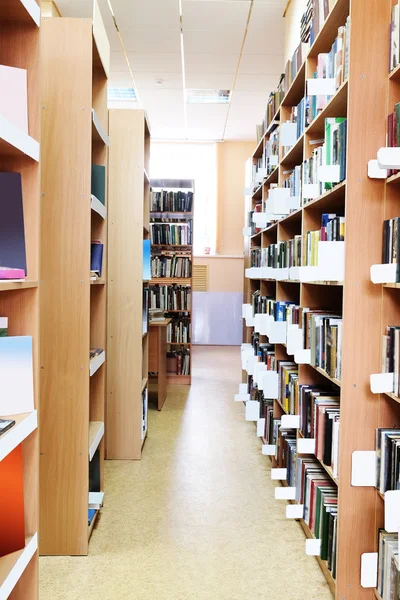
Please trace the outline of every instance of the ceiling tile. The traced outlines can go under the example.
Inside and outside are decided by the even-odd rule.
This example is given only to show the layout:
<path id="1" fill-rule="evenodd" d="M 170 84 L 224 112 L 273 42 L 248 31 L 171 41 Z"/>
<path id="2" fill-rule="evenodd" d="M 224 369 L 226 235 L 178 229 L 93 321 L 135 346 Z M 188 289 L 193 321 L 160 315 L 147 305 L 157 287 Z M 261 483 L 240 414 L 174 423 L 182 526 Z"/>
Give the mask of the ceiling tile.
<path id="1" fill-rule="evenodd" d="M 250 5 L 250 1 L 241 1 L 227 2 L 224 0 L 206 2 L 203 0 L 183 0 L 183 27 L 184 31 L 191 30 L 239 30 L 244 33 Z"/>
<path id="2" fill-rule="evenodd" d="M 160 29 L 180 29 L 180 23 L 179 4 L 178 0 L 112 0 L 112 4 L 118 27 L 135 28 Z"/>
<path id="3" fill-rule="evenodd" d="M 62 17 L 89 18 L 93 18 L 93 0 L 57 0 L 57 6 Z"/>
<path id="4" fill-rule="evenodd" d="M 131 75 L 128 69 L 122 71 L 112 71 L 109 80 L 109 85 L 115 87 L 132 87 L 133 83 Z"/>
<path id="5" fill-rule="evenodd" d="M 236 72 L 238 61 L 238 56 L 234 54 L 185 54 L 185 68 L 186 72 L 191 73 L 213 74 L 224 73 L 234 74 Z"/>
<path id="6" fill-rule="evenodd" d="M 120 32 L 126 52 L 145 53 L 180 53 L 181 49 L 181 45 L 180 30 L 165 30 L 143 29 L 132 29 L 121 28 Z"/>
<path id="7" fill-rule="evenodd" d="M 209 74 L 195 73 L 190 73 L 186 72 L 186 87 L 189 89 L 231 89 L 233 85 L 235 75 L 232 73 L 228 74 L 214 73 Z"/>
<path id="8" fill-rule="evenodd" d="M 239 55 L 243 39 L 244 31 L 196 31 L 192 30 L 186 31 L 185 28 L 183 34 L 185 55 L 202 53 L 206 50 L 208 54 L 235 54 Z"/>
<path id="9" fill-rule="evenodd" d="M 113 70 L 118 71 L 124 71 L 127 67 L 127 63 L 124 55 L 121 48 L 121 50 L 119 51 L 111 51 L 110 56 L 111 74 Z"/>
<path id="10" fill-rule="evenodd" d="M 275 75 L 278 77 L 284 70 L 283 59 L 283 55 L 243 55 L 241 61 L 239 73 L 254 74 Z"/>
<path id="11" fill-rule="evenodd" d="M 242 120 L 236 120 L 229 118 L 227 126 L 224 137 L 224 140 L 229 141 L 252 141 L 256 142 L 256 130 L 255 123 L 253 122 Z"/>
<path id="12" fill-rule="evenodd" d="M 172 73 L 181 73 L 182 69 L 181 57 L 181 53 L 134 53 L 128 52 L 127 54 L 133 73 L 138 72 L 154 71 L 159 70 Z"/>
<path id="13" fill-rule="evenodd" d="M 165 89 L 183 89 L 182 73 L 171 73 L 159 71 L 153 72 L 135 72 L 135 81 L 139 89 L 145 88 L 146 89 L 154 89 L 158 90 Z M 161 84 L 157 84 L 157 80 L 163 81 Z"/>
<path id="14" fill-rule="evenodd" d="M 255 75 L 251 74 L 239 73 L 236 81 L 235 90 L 240 91 L 259 91 L 263 92 L 267 94 L 275 88 L 277 84 L 277 75 L 267 75 L 261 74 Z"/>

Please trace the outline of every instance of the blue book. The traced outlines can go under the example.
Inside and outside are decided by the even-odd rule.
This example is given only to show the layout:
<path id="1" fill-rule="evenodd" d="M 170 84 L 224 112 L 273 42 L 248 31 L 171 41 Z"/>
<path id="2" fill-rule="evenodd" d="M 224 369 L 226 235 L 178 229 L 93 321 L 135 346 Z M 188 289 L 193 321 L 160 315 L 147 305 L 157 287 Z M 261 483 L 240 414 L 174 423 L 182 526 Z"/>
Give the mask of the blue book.
<path id="1" fill-rule="evenodd" d="M 94 509 L 88 509 L 88 525 L 90 525 L 91 524 L 96 513 L 96 510 Z"/>
<path id="2" fill-rule="evenodd" d="M 96 273 L 101 278 L 102 269 L 103 251 L 104 245 L 100 242 L 95 241 L 91 243 L 91 260 L 90 271 Z"/>
<path id="3" fill-rule="evenodd" d="M 151 259 L 150 240 L 143 240 L 143 281 L 147 281 L 151 280 Z"/>

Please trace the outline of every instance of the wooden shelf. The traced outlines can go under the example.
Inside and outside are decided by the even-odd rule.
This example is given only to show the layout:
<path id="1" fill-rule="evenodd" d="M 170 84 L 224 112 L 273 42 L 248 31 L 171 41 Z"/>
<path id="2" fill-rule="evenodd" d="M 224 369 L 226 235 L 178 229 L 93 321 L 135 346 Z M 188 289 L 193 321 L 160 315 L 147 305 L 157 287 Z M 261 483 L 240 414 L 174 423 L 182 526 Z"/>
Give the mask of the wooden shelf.
<path id="1" fill-rule="evenodd" d="M 169 313 L 179 313 L 186 312 L 190 314 L 193 311 L 186 309 L 173 310 L 165 309 L 164 312 Z"/>
<path id="2" fill-rule="evenodd" d="M 191 346 L 191 343 L 186 343 L 172 342 L 168 342 L 167 340 L 167 345 L 171 345 L 186 346 Z"/>
<path id="3" fill-rule="evenodd" d="M 343 181 L 331 189 L 315 199 L 307 203 L 303 206 L 304 210 L 313 209 L 317 209 L 323 211 L 343 203 L 344 204 L 346 192 L 346 181 Z"/>
<path id="4" fill-rule="evenodd" d="M 15 425 L 0 437 L 0 461 L 2 460 L 29 436 L 32 432 L 36 430 L 38 425 L 37 410 L 36 410 L 31 413 L 16 415 L 10 415 L 6 417 L 0 417 L 16 421 Z"/>
<path id="5" fill-rule="evenodd" d="M 400 283 L 387 283 L 382 285 L 383 288 L 394 289 L 400 289 Z"/>
<path id="6" fill-rule="evenodd" d="M 305 95 L 305 84 L 306 62 L 304 61 L 297 73 L 290 86 L 282 102 L 282 106 L 288 106 L 292 107 L 297 105 Z"/>
<path id="7" fill-rule="evenodd" d="M 389 79 L 395 81 L 399 79 L 400 79 L 400 65 L 399 63 L 389 74 Z"/>
<path id="8" fill-rule="evenodd" d="M 94 109 L 92 109 L 92 138 L 93 142 L 100 142 L 109 147 L 109 137 L 107 132 L 103 126 L 99 117 Z"/>
<path id="9" fill-rule="evenodd" d="M 23 575 L 24 572 L 38 549 L 38 539 L 37 532 L 33 535 L 26 536 L 24 549 L 2 557 L 0 559 L 0 586 L 1 598 L 8 599 L 13 590 Z M 30 593 L 35 594 L 34 588 Z M 31 596 L 32 598 L 37 596 Z"/>
<path id="10" fill-rule="evenodd" d="M 400 172 L 399 172 L 387 178 L 387 181 L 386 179 L 387 184 L 396 185 L 400 184 Z"/>
<path id="11" fill-rule="evenodd" d="M 169 373 L 167 373 L 167 379 L 168 383 L 172 384 L 189 385 L 191 384 L 191 375 L 180 375 Z"/>
<path id="12" fill-rule="evenodd" d="M 38 281 L 20 280 L 0 280 L 0 292 L 3 291 L 18 290 L 23 289 L 36 288 L 40 285 Z"/>
<path id="13" fill-rule="evenodd" d="M 264 181 L 264 185 L 266 185 L 268 186 L 273 183 L 278 183 L 279 173 L 279 167 L 276 167 L 267 177 Z"/>
<path id="14" fill-rule="evenodd" d="M 318 367 L 314 367 L 313 365 L 310 365 L 312 368 L 322 375 L 327 379 L 339 387 L 341 387 L 341 381 L 335 378 L 330 377 L 324 370 Z"/>
<path id="15" fill-rule="evenodd" d="M 168 215 L 172 218 L 181 218 L 181 216 L 186 217 L 193 217 L 193 212 L 177 211 L 150 211 L 150 216 L 156 218 L 159 214 L 160 218 L 165 217 Z"/>
<path id="16" fill-rule="evenodd" d="M 316 558 L 321 569 L 327 581 L 331 591 L 335 597 L 336 591 L 336 582 L 332 575 L 331 571 L 328 569 L 327 562 L 323 560 L 318 556 Z M 300 524 L 308 540 L 309 539 L 315 539 L 314 535 L 308 526 L 306 522 L 302 519 L 300 519 Z"/>
<path id="17" fill-rule="evenodd" d="M 17 157 L 22 158 L 25 156 L 37 162 L 39 161 L 40 150 L 40 146 L 38 142 L 13 124 L 0 114 L 0 157 Z"/>
<path id="18" fill-rule="evenodd" d="M 332 468 L 326 465 L 323 461 L 319 459 L 314 454 L 311 456 L 314 456 L 316 460 L 320 463 L 323 468 L 334 482 L 337 485 L 339 485 L 339 481 L 338 479 L 334 477 Z M 298 437 L 305 439 L 304 438 L 304 437 L 300 430 L 297 430 Z"/>
<path id="19" fill-rule="evenodd" d="M 325 127 L 325 119 L 331 117 L 347 117 L 348 80 L 346 80 L 337 90 L 335 94 L 323 109 L 306 129 L 305 133 L 309 136 L 323 135 Z"/>
<path id="20" fill-rule="evenodd" d="M 384 395 L 396 402 L 399 403 L 400 403 L 400 398 L 395 394 L 394 393 L 386 392 Z"/>
<path id="21" fill-rule="evenodd" d="M 255 190 L 252 195 L 252 200 L 261 200 L 262 198 L 262 191 L 264 184 L 264 182 L 262 182 Z"/>
<path id="22" fill-rule="evenodd" d="M 298 139 L 295 144 L 286 154 L 282 159 L 280 163 L 281 166 L 290 166 L 288 165 L 294 166 L 302 163 L 303 158 L 304 142 L 304 132 Z"/>
<path id="23" fill-rule="evenodd" d="M 90 524 L 89 526 L 88 524 L 88 540 L 90 540 L 93 530 L 99 514 L 100 512 L 100 510 L 96 510 L 95 514 Z"/>
<path id="24" fill-rule="evenodd" d="M 374 589 L 374 593 L 376 598 L 378 599 L 376 600 L 383 600 L 382 597 L 381 597 L 376 589 Z"/>
<path id="25" fill-rule="evenodd" d="M 112 109 L 109 114 L 110 140 L 111 138 L 109 165 L 109 194 L 110 198 L 109 221 L 110 248 L 109 253 L 109 277 L 112 284 L 108 286 L 107 417 L 106 439 L 107 459 L 138 460 L 142 455 L 142 420 L 143 412 L 142 393 L 146 387 L 148 363 L 149 333 L 143 331 L 142 315 L 143 301 L 143 287 L 153 282 L 143 281 L 143 229 L 147 228 L 149 222 L 150 190 L 151 183 L 148 177 L 150 170 L 150 135 L 147 125 L 145 111 L 141 109 L 130 111 L 122 109 Z M 132 305 L 136 309 L 128 320 L 121 319 L 121 314 L 130 314 Z M 120 277 L 122 263 L 129 276 Z M 125 360 L 128 355 L 132 360 Z"/>
<path id="26" fill-rule="evenodd" d="M 93 6 L 93 19 L 46 18 L 41 21 L 41 105 L 47 107 L 42 112 L 42 183 L 41 242 L 46 251 L 41 254 L 40 281 L 41 333 L 40 385 L 42 409 L 39 413 L 41 454 L 40 470 L 40 553 L 47 555 L 88 555 L 88 535 L 87 492 L 89 480 L 89 461 L 98 452 L 100 487 L 104 490 L 104 432 L 106 397 L 106 365 L 102 366 L 107 354 L 107 312 L 108 212 L 107 184 L 104 205 L 92 195 L 92 165 L 103 166 L 108 181 L 108 132 L 107 77 L 109 58 L 109 44 L 96 0 Z M 91 240 L 101 240 L 103 247 L 102 277 L 92 279 L 89 272 Z M 102 353 L 90 360 L 89 348 L 102 348 Z M 86 448 L 88 460 L 82 462 L 82 455 L 72 448 Z M 54 351 L 54 325 L 58 331 L 57 352 Z M 54 198 L 58 200 L 54 211 Z"/>
<path id="27" fill-rule="evenodd" d="M 317 57 L 319 53 L 329 52 L 333 43 L 337 36 L 337 32 L 339 27 L 345 24 L 347 16 L 349 15 L 350 5 L 350 0 L 336 0 L 336 1 L 322 27 L 313 44 L 310 49 L 308 56 L 311 57 Z"/>
<path id="28" fill-rule="evenodd" d="M 172 285 L 176 284 L 183 285 L 189 285 L 189 287 L 192 283 L 192 279 L 190 278 L 180 278 L 177 277 L 173 278 L 152 278 L 149 283 L 151 284 L 158 285 Z"/>
<path id="29" fill-rule="evenodd" d="M 35 0 L 2 0 L 0 4 L 0 20 L 21 21 L 33 25 L 40 26 L 40 7 Z"/>
<path id="30" fill-rule="evenodd" d="M 89 461 L 91 461 L 100 443 L 103 438 L 105 429 L 103 422 L 89 422 Z"/>

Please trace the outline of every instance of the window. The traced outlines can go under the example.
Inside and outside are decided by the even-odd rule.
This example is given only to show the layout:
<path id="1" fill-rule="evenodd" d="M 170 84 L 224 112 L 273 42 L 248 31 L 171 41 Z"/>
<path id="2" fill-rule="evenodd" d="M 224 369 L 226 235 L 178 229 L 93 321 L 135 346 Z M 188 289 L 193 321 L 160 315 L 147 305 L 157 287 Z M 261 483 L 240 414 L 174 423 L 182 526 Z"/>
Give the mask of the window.
<path id="1" fill-rule="evenodd" d="M 216 246 L 217 206 L 217 176 L 216 143 L 187 143 L 151 142 L 151 178 L 170 178 L 191 179 L 195 180 L 194 227 L 194 255 L 206 254 L 209 247 L 209 254 L 215 254 Z"/>

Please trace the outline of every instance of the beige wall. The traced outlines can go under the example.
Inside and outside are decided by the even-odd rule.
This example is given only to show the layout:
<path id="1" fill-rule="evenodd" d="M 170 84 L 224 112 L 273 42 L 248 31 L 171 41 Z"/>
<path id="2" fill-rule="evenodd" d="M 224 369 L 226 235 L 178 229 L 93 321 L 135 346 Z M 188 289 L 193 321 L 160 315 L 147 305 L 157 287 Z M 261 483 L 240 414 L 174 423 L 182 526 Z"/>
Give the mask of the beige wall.
<path id="1" fill-rule="evenodd" d="M 242 232 L 244 223 L 244 198 L 245 176 L 245 163 L 254 151 L 255 142 L 224 142 L 217 145 L 217 165 L 218 187 L 217 193 L 218 211 L 217 242 L 217 253 L 223 255 L 242 255 L 244 249 Z"/>
<path id="2" fill-rule="evenodd" d="M 291 0 L 291 1 L 286 11 L 285 18 L 285 39 L 284 60 L 285 66 L 288 59 L 292 56 L 294 51 L 300 42 L 300 25 L 302 14 L 306 11 L 307 0 Z"/>
<path id="3" fill-rule="evenodd" d="M 194 260 L 195 264 L 202 265 L 208 265 L 209 269 L 209 292 L 243 292 L 244 267 L 244 260 L 242 257 L 232 258 L 208 257 L 195 257 Z"/>

